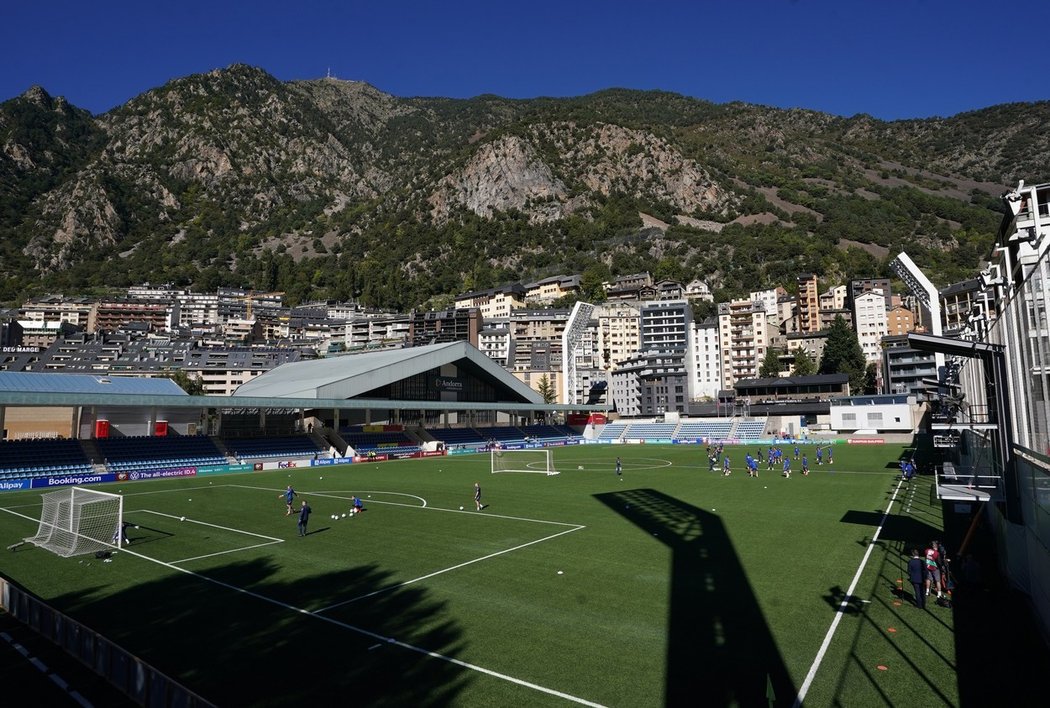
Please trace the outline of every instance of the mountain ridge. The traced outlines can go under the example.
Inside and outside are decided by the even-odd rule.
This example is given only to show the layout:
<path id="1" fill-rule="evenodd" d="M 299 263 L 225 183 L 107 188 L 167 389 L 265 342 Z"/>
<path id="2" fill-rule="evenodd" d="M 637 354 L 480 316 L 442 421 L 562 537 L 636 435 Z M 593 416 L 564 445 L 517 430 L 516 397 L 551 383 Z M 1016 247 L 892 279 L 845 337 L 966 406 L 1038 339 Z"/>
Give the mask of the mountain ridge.
<path id="1" fill-rule="evenodd" d="M 454 293 L 563 271 L 588 272 L 595 278 L 640 269 L 689 280 L 701 276 L 727 295 L 773 281 L 794 282 L 790 269 L 818 272 L 831 283 L 853 275 L 885 273 L 885 259 L 871 255 L 909 246 L 943 281 L 977 267 L 998 221 L 995 196 L 1021 177 L 1031 182 L 1050 179 L 1043 156 L 1050 153 L 1050 103 L 1008 104 L 940 119 L 882 122 L 867 116 L 844 118 L 802 109 L 784 110 L 740 103 L 718 104 L 666 92 L 610 89 L 575 98 L 396 98 L 365 83 L 325 79 L 282 82 L 255 66 L 237 65 L 173 80 L 96 117 L 36 88 L 0 105 L 0 299 L 11 301 L 40 288 L 79 290 L 150 280 L 207 288 L 221 284 L 290 292 L 291 299 L 358 298 L 376 306 L 439 306 Z M 757 240 L 770 255 L 750 258 Z"/>

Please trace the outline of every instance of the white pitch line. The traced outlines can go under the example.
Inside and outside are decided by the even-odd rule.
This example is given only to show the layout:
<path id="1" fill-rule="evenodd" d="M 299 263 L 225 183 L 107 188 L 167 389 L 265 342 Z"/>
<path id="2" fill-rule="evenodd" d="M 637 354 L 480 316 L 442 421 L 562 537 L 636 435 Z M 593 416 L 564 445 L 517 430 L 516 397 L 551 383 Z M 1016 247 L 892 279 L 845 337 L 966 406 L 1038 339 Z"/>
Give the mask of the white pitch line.
<path id="1" fill-rule="evenodd" d="M 573 695 L 501 673 L 436 652 L 419 647 L 355 626 L 316 613 L 207 576 L 130 550 L 125 550 L 124 553 L 152 562 L 180 573 L 195 577 L 235 592 L 240 593 L 293 612 L 313 618 L 398 647 L 527 688 L 572 702 L 594 708 L 606 708 L 602 705 Z"/>
<path id="2" fill-rule="evenodd" d="M 254 536 L 260 538 L 266 539 L 271 542 L 282 542 L 285 540 L 239 529 L 213 524 L 176 515 L 169 514 L 147 509 L 142 509 L 126 513 L 148 513 L 170 518 L 175 519 L 185 519 L 185 521 L 196 524 L 210 527 L 241 534 Z"/>
<path id="3" fill-rule="evenodd" d="M 793 704 L 794 708 L 800 708 L 828 649 L 847 606 L 861 577 L 872 552 L 876 546 L 877 541 L 903 483 L 903 480 L 898 480 L 897 486 L 884 512 L 868 546 L 855 575 L 838 608 L 828 631 L 799 691 Z"/>
<path id="4" fill-rule="evenodd" d="M 394 502 L 390 502 L 375 500 L 371 500 L 372 503 L 401 506 L 416 507 L 427 507 L 427 502 L 425 498 L 413 494 L 376 490 L 362 490 L 356 493 L 362 493 L 366 494 L 371 493 L 386 494 L 398 496 L 404 496 L 417 499 L 421 502 L 421 505 L 413 505 Z M 355 494 L 354 491 L 336 492 L 296 492 L 296 495 L 344 499 L 346 499 L 338 494 Z M 245 485 L 227 485 L 232 487 L 273 492 L 275 488 L 262 487 Z"/>
<path id="5" fill-rule="evenodd" d="M 252 549 L 276 544 L 285 542 L 282 540 L 277 540 L 275 541 L 270 541 L 249 546 L 236 548 L 218 552 L 178 560 L 170 561 L 173 564 L 179 564 L 226 554 L 240 552 Z"/>
<path id="6" fill-rule="evenodd" d="M 207 489 L 215 489 L 220 487 L 231 486 L 229 485 L 209 485 L 205 486 L 179 487 L 175 488 L 136 492 L 120 492 L 124 497 L 171 493 Z M 139 481 L 129 481 L 128 484 L 137 484 Z"/>
<path id="7" fill-rule="evenodd" d="M 313 611 L 315 613 L 321 613 L 412 584 L 486 560 L 555 538 L 587 527 L 577 526 L 549 536 L 496 552 L 446 568 L 416 578 L 382 588 L 369 593 L 321 608 Z"/>

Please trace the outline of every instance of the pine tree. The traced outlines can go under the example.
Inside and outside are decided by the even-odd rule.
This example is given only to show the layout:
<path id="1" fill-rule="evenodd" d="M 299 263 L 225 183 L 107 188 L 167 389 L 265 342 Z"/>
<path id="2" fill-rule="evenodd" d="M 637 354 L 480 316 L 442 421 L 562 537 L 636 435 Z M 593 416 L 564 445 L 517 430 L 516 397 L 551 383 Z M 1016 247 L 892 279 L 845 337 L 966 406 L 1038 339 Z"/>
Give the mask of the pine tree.
<path id="1" fill-rule="evenodd" d="M 554 403 L 557 399 L 557 394 L 551 381 L 547 374 L 543 374 L 537 383 L 537 387 L 536 389 L 543 399 L 544 403 Z"/>
<path id="2" fill-rule="evenodd" d="M 811 376 L 817 373 L 817 368 L 815 363 L 807 350 L 803 346 L 799 345 L 794 353 L 794 364 L 790 375 L 794 377 Z"/>
<path id="3" fill-rule="evenodd" d="M 760 378 L 775 378 L 780 376 L 779 348 L 768 347 L 765 356 L 758 373 Z"/>
<path id="4" fill-rule="evenodd" d="M 851 392 L 858 393 L 864 390 L 866 362 L 856 334 L 846 323 L 842 315 L 837 315 L 829 329 L 827 340 L 819 368 L 819 374 L 845 374 L 849 376 L 849 383 Z"/>

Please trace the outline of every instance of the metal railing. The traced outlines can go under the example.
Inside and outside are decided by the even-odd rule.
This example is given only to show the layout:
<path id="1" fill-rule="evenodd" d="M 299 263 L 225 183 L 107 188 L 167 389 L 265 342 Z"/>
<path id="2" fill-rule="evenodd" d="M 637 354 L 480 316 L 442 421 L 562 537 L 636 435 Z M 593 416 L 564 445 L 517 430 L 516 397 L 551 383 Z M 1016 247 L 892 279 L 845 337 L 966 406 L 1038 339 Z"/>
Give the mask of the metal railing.
<path id="1" fill-rule="evenodd" d="M 139 705 L 151 708 L 215 708 L 213 704 L 175 681 L 96 632 L 56 610 L 32 594 L 0 576 L 0 606 L 12 616 L 58 646 L 122 692 Z"/>

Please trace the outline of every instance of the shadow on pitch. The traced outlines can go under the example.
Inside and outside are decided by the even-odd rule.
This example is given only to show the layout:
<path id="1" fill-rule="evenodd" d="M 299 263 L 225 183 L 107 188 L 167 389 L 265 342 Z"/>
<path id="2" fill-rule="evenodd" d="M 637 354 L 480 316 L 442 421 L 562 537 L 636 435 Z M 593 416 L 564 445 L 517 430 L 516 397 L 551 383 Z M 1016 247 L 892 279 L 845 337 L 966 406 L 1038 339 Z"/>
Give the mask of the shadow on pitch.
<path id="1" fill-rule="evenodd" d="M 932 540 L 939 537 L 941 533 L 938 529 L 908 514 L 892 513 L 887 516 L 880 535 L 880 540 L 884 542 L 901 542 L 909 547 L 916 546 L 922 549 L 926 548 Z M 882 522 L 883 512 L 879 511 L 872 511 L 850 510 L 845 513 L 840 521 L 844 523 L 855 524 L 875 529 Z"/>
<path id="2" fill-rule="evenodd" d="M 672 552 L 670 611 L 667 623 L 667 653 L 664 704 L 670 706 L 717 705 L 768 706 L 767 688 L 770 684 L 776 697 L 775 705 L 790 705 L 797 694 L 723 523 L 718 516 L 652 489 L 634 489 L 594 495 L 599 501 L 669 547 Z"/>
<path id="3" fill-rule="evenodd" d="M 368 601 L 318 615 L 303 613 L 396 585 L 389 573 L 372 564 L 355 566 L 349 561 L 344 569 L 304 577 L 269 558 L 223 564 L 201 572 L 209 579 L 175 572 L 158 578 L 154 566 L 144 564 L 112 566 L 125 573 L 148 571 L 150 578 L 115 594 L 107 587 L 50 599 L 51 604 L 96 630 L 217 705 L 320 705 L 333 700 L 361 705 L 453 705 L 471 675 L 455 665 L 387 642 L 387 637 L 456 659 L 463 648 L 462 632 L 441 603 L 428 598 L 428 591 L 418 586 L 401 587 L 377 594 Z"/>

